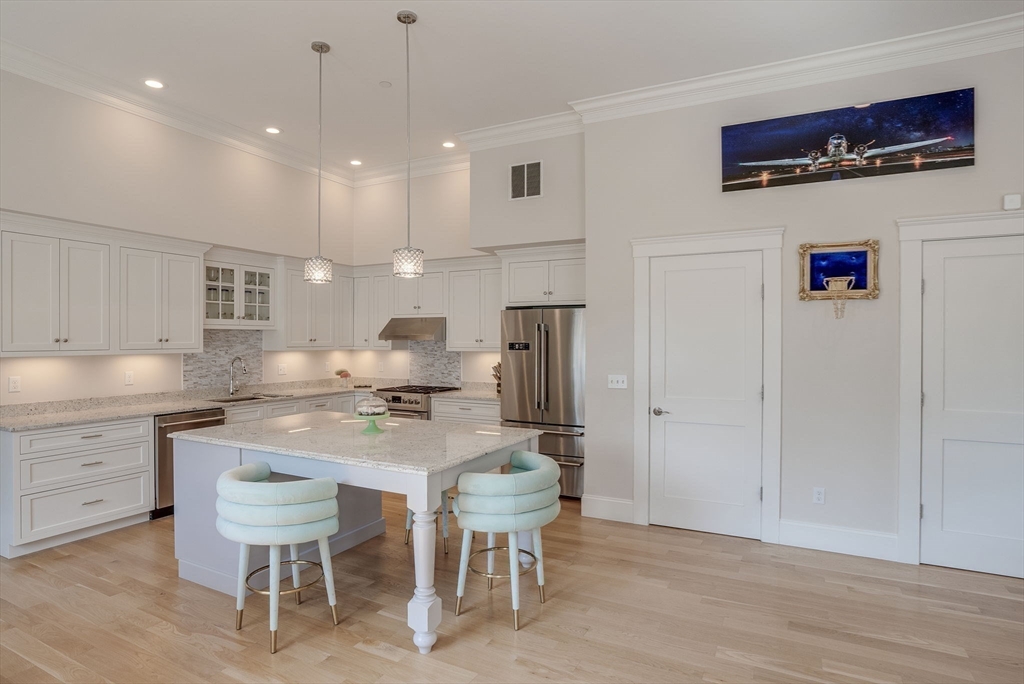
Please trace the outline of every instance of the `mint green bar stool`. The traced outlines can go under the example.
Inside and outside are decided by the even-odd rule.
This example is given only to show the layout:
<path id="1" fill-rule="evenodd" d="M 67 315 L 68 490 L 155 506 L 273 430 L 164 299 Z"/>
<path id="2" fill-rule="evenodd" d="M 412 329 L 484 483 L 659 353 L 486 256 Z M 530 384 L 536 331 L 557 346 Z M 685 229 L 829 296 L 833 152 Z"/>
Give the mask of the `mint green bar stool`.
<path id="1" fill-rule="evenodd" d="M 231 469 L 221 474 L 217 482 L 217 528 L 221 535 L 240 544 L 236 613 L 236 630 L 241 628 L 246 590 L 269 596 L 270 608 L 271 653 L 277 652 L 278 611 L 281 594 L 295 594 L 297 604 L 301 602 L 300 592 L 324 579 L 334 624 L 338 625 L 337 606 L 328 537 L 339 531 L 337 496 L 338 486 L 334 479 L 324 478 L 282 482 L 269 482 L 271 471 L 269 465 L 262 461 Z M 269 546 L 270 563 L 249 573 L 249 549 L 253 544 Z M 321 563 L 299 560 L 298 544 L 318 541 Z M 300 564 L 320 568 L 320 576 L 305 585 L 299 585 Z M 270 584 L 268 590 L 255 589 L 248 582 L 254 575 L 269 568 Z M 282 564 L 291 565 L 293 588 L 285 591 L 280 589 Z M 289 545 L 290 560 L 281 562 L 281 545 Z"/>
<path id="2" fill-rule="evenodd" d="M 458 479 L 458 495 L 455 500 L 454 511 L 463 534 L 455 614 L 460 615 L 468 571 L 487 577 L 489 590 L 494 578 L 510 578 L 514 629 L 518 631 L 520 602 L 519 576 L 536 569 L 541 603 L 545 602 L 543 553 L 540 528 L 557 518 L 560 508 L 559 466 L 550 458 L 533 452 L 515 451 L 511 457 L 510 474 L 464 473 Z M 520 571 L 520 553 L 519 534 L 528 532 L 532 535 L 533 552 L 521 551 L 536 560 L 530 569 Z M 494 551 L 508 549 L 510 569 L 509 575 L 493 573 Z M 483 532 L 488 534 L 488 547 L 471 554 L 473 532 Z M 471 559 L 482 553 L 488 553 L 488 571 L 484 572 L 471 567 Z M 494 547 L 495 534 L 508 534 L 508 547 Z"/>

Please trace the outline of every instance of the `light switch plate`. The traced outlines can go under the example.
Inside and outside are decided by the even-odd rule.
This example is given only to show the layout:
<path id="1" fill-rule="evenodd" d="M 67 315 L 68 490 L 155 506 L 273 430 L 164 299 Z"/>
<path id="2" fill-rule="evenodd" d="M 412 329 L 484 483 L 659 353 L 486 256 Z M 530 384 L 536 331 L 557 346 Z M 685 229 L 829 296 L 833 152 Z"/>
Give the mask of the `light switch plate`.
<path id="1" fill-rule="evenodd" d="M 16 393 L 21 391 L 21 380 L 20 376 L 9 376 L 9 385 L 8 389 L 9 393 Z"/>
<path id="2" fill-rule="evenodd" d="M 377 371 L 383 373 L 384 371 L 384 362 L 380 361 L 382 362 L 378 362 L 378 364 Z"/>
<path id="3" fill-rule="evenodd" d="M 324 363 L 324 371 L 326 372 L 330 372 L 330 362 L 326 361 Z"/>
<path id="4" fill-rule="evenodd" d="M 1022 194 L 1009 194 L 1003 196 L 1003 210 L 1017 210 L 1022 208 Z"/>
<path id="5" fill-rule="evenodd" d="M 133 371 L 126 371 L 124 374 L 124 386 L 132 386 L 134 383 L 134 375 Z"/>
<path id="6" fill-rule="evenodd" d="M 287 374 L 286 365 L 286 364 L 281 363 L 283 364 L 278 364 L 278 375 L 282 375 L 282 376 Z"/>
<path id="7" fill-rule="evenodd" d="M 608 388 L 615 389 L 627 389 L 627 375 L 608 375 Z"/>

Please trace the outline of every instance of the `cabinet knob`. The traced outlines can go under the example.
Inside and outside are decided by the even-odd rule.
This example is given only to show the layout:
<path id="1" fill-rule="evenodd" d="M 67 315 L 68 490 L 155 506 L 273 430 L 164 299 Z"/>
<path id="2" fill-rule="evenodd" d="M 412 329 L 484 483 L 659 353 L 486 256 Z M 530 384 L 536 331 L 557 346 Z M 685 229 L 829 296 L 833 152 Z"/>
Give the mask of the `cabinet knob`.
<path id="1" fill-rule="evenodd" d="M 52 341 L 55 343 L 59 343 L 60 342 L 60 338 L 56 338 Z"/>
<path id="2" fill-rule="evenodd" d="M 62 343 L 67 343 L 69 341 L 68 338 L 63 338 L 62 341 Z"/>
<path id="3" fill-rule="evenodd" d="M 164 338 L 163 342 L 170 342 L 170 338 Z"/>

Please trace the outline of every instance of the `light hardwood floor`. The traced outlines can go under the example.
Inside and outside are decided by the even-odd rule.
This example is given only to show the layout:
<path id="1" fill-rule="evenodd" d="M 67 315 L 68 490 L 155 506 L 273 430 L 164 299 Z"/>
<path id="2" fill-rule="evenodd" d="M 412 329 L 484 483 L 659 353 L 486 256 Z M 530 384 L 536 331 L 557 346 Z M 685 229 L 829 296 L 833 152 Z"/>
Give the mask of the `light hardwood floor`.
<path id="1" fill-rule="evenodd" d="M 265 597 L 249 597 L 242 631 L 234 631 L 234 598 L 177 579 L 173 550 L 173 518 L 139 525 L 0 564 L 0 682 L 400 682 L 540 681 L 719 682 L 1018 682 L 1024 681 L 1024 581 L 933 567 L 917 567 L 666 528 L 647 528 L 580 517 L 578 502 L 564 502 L 561 517 L 544 530 L 548 603 L 539 604 L 533 574 L 524 577 L 521 631 L 513 632 L 507 580 L 498 580 L 489 594 L 484 579 L 470 575 L 462 617 L 453 617 L 460 538 L 454 523 L 450 556 L 437 555 L 437 589 L 446 611 L 437 645 L 428 657 L 416 653 L 404 618 L 412 587 L 412 548 L 403 544 L 404 499 L 385 496 L 388 533 L 334 558 L 341 624 L 333 628 L 322 585 L 305 592 L 303 605 L 281 600 L 280 652 L 270 655 Z"/>

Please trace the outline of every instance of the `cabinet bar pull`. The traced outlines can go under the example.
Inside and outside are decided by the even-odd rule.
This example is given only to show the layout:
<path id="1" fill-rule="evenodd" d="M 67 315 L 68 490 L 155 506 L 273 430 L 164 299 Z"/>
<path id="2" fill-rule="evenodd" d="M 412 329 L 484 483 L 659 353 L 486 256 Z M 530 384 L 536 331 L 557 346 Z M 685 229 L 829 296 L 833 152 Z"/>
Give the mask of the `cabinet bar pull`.
<path id="1" fill-rule="evenodd" d="M 105 499 L 101 498 L 96 500 L 84 502 L 80 505 L 85 506 L 99 503 L 104 501 Z"/>
<path id="2" fill-rule="evenodd" d="M 103 436 L 103 433 L 98 433 L 94 434 L 81 436 L 81 439 L 88 439 L 99 438 Z"/>
<path id="3" fill-rule="evenodd" d="M 79 467 L 84 467 L 100 465 L 101 464 L 105 462 L 103 461 L 96 461 L 94 462 L 84 463 Z"/>
<path id="4" fill-rule="evenodd" d="M 463 407 L 459 407 L 458 406 L 459 410 L 467 411 L 471 411 L 472 409 L 473 408 Z"/>

